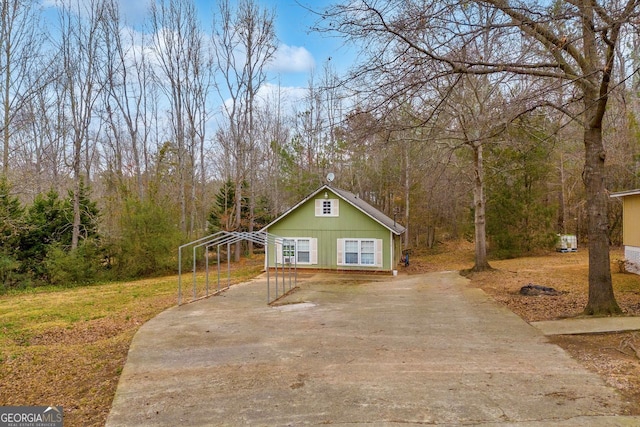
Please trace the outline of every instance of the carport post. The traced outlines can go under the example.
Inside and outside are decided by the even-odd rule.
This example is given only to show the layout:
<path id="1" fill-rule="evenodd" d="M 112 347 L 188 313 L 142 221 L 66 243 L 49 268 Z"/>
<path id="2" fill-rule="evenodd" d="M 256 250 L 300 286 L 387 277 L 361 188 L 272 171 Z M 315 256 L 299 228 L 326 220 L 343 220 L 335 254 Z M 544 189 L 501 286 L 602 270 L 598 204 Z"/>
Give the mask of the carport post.
<path id="1" fill-rule="evenodd" d="M 267 286 L 267 304 L 269 304 L 270 300 L 270 283 L 269 262 L 269 251 L 268 236 L 265 236 L 265 262 L 266 266 Z"/>
<path id="2" fill-rule="evenodd" d="M 227 290 L 230 286 L 230 243 L 227 243 L 227 260 L 228 266 L 227 271 L 228 269 L 227 284 Z"/>
<path id="3" fill-rule="evenodd" d="M 294 260 L 294 286 L 297 286 L 297 243 L 296 241 Z M 290 292 L 292 288 L 291 285 L 291 279 L 290 282 L 289 290 Z"/>
<path id="4" fill-rule="evenodd" d="M 290 282 L 291 272 L 291 258 L 289 255 L 288 259 L 288 263 L 286 265 L 287 271 L 286 269 L 287 274 L 287 278 L 288 278 Z M 283 295 L 286 294 L 287 291 L 286 286 L 286 280 L 287 279 L 283 280 Z M 295 255 L 295 239 L 293 243 L 294 247 L 294 257 Z"/>
<path id="5" fill-rule="evenodd" d="M 182 295 L 182 290 L 181 271 L 181 260 L 182 258 L 181 253 L 182 247 L 180 247 L 178 253 L 178 305 L 181 305 Z"/>
<path id="6" fill-rule="evenodd" d="M 217 290 L 219 293 L 220 289 L 220 245 L 218 245 L 217 248 Z"/>
<path id="7" fill-rule="evenodd" d="M 294 264 L 293 262 L 294 268 L 297 267 L 297 240 L 294 240 Z M 290 292 L 292 287 L 291 284 L 291 265 L 290 263 L 289 276 L 289 290 Z"/>
<path id="8" fill-rule="evenodd" d="M 205 246 L 205 272 L 206 292 L 206 296 L 210 295 L 209 294 L 209 246 Z"/>
<path id="9" fill-rule="evenodd" d="M 194 245 L 193 252 L 193 295 L 194 301 L 197 297 L 197 293 L 196 278 L 196 249 L 197 249 Z"/>

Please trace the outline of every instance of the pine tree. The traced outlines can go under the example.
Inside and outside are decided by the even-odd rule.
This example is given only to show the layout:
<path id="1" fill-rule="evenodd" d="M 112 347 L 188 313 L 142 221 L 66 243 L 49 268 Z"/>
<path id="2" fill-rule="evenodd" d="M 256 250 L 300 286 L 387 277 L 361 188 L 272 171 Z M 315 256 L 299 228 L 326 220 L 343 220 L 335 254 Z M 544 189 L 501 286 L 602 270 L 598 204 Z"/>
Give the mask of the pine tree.
<path id="1" fill-rule="evenodd" d="M 17 197 L 11 195 L 11 188 L 6 179 L 2 178 L 0 181 L 0 284 L 3 290 L 15 285 L 19 279 L 18 270 L 19 264 L 17 257 L 17 249 L 20 236 L 25 227 L 24 214 L 24 209 Z"/>

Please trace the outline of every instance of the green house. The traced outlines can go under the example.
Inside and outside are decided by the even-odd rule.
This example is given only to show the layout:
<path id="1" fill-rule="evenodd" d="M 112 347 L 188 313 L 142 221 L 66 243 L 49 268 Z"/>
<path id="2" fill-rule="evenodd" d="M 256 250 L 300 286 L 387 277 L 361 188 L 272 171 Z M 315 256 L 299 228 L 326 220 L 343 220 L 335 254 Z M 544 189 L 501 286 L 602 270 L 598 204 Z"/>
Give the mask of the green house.
<path id="1" fill-rule="evenodd" d="M 396 269 L 401 255 L 401 236 L 404 232 L 405 228 L 352 193 L 325 185 L 308 196 L 261 230 L 282 238 L 282 244 L 271 245 L 266 262 L 271 269 L 277 264 L 291 264 L 300 269 L 319 269 L 382 272 L 391 272 Z"/>

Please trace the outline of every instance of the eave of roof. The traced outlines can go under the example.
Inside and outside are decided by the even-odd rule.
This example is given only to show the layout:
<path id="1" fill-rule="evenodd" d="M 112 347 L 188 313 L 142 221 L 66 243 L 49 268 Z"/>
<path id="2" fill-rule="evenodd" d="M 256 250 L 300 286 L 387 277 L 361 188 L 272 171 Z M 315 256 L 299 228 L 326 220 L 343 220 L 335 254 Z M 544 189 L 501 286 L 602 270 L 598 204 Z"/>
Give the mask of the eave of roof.
<path id="1" fill-rule="evenodd" d="M 630 190 L 619 192 L 614 193 L 610 194 L 611 199 L 612 198 L 617 197 L 622 197 L 636 195 L 640 195 L 640 189 L 633 189 L 635 190 Z"/>
<path id="2" fill-rule="evenodd" d="M 345 201 L 359 210 L 369 217 L 395 234 L 400 235 L 405 232 L 405 228 L 354 194 L 340 189 L 335 188 L 325 184 L 307 196 L 298 203 L 261 229 L 261 231 L 266 230 L 303 204 L 314 197 L 323 190 L 330 190 Z"/>

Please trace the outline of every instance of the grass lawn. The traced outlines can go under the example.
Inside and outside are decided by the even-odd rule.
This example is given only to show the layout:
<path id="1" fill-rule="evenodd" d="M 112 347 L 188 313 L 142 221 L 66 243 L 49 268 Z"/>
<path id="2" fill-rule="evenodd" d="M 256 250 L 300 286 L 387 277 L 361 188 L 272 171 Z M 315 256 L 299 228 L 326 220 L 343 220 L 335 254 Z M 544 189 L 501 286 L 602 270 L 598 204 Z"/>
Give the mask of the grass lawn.
<path id="1" fill-rule="evenodd" d="M 0 405 L 60 405 L 64 407 L 65 426 L 104 426 L 131 340 L 140 326 L 159 313 L 177 303 L 177 277 L 167 277 L 56 290 L 41 289 L 0 296 Z M 263 266 L 262 260 L 257 258 L 232 265 L 231 283 L 239 283 L 259 274 Z M 191 293 L 191 276 L 186 274 L 183 278 L 184 293 Z M 204 275 L 199 275 L 199 288 L 203 288 Z"/>

